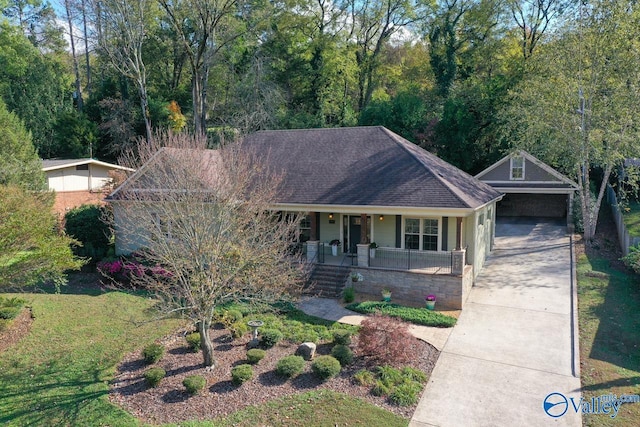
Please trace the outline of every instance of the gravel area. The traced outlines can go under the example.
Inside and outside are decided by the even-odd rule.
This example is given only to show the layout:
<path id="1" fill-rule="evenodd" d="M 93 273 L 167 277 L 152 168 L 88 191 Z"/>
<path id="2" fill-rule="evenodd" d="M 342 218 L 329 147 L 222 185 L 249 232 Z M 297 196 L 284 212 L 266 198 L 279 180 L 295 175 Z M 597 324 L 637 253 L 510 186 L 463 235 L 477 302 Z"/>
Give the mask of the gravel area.
<path id="1" fill-rule="evenodd" d="M 218 328 L 211 330 L 211 337 L 214 343 L 218 365 L 213 371 L 203 367 L 201 353 L 192 353 L 187 347 L 184 338 L 185 331 L 179 331 L 161 341 L 167 350 L 164 356 L 156 365 L 165 369 L 168 373 L 157 388 L 148 388 L 142 375 L 148 367 L 144 363 L 139 350 L 126 356 L 122 362 L 111 385 L 110 400 L 126 410 L 142 421 L 155 424 L 207 419 L 226 416 L 247 406 L 260 404 L 281 397 L 313 390 L 328 389 L 364 399 L 371 403 L 409 419 L 415 410 L 415 406 L 400 407 L 389 404 L 385 398 L 371 395 L 369 388 L 357 385 L 352 379 L 352 375 L 365 366 L 363 358 L 356 358 L 353 364 L 343 369 L 339 376 L 323 383 L 316 379 L 312 373 L 308 361 L 303 373 L 294 379 L 284 380 L 275 374 L 275 367 L 278 360 L 287 355 L 296 353 L 297 345 L 282 343 L 268 350 L 266 357 L 254 367 L 254 378 L 240 386 L 235 386 L 231 380 L 231 368 L 237 364 L 247 363 L 245 359 L 249 335 L 233 341 L 226 330 Z M 410 365 L 430 375 L 439 355 L 438 351 L 430 345 L 420 341 L 420 356 Z M 192 397 L 185 391 L 181 381 L 188 375 L 203 375 L 207 380 L 207 385 L 201 394 Z M 329 354 L 331 346 L 320 344 L 316 354 Z"/>

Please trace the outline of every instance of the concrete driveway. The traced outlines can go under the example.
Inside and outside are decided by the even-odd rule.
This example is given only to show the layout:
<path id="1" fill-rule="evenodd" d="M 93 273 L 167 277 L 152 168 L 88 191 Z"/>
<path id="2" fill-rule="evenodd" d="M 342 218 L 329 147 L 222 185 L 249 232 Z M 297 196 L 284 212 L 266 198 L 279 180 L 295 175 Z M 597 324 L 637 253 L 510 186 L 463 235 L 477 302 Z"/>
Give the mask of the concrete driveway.
<path id="1" fill-rule="evenodd" d="M 550 223 L 512 221 L 498 222 L 496 230 L 496 245 L 471 291 L 458 322 L 445 345 L 410 424 L 414 426 L 581 426 L 581 419 L 572 406 L 571 397 L 577 405 L 580 397 L 579 364 L 574 334 L 570 240 L 563 226 Z M 543 403 L 550 393 L 561 393 L 549 397 L 548 411 L 553 417 L 544 412 Z"/>

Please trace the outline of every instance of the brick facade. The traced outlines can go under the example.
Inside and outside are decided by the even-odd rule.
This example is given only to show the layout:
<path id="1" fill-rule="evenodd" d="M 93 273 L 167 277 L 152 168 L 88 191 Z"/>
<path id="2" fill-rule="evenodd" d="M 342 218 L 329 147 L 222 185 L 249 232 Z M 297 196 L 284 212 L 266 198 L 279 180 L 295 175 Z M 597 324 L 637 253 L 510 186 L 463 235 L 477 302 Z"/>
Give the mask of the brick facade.
<path id="1" fill-rule="evenodd" d="M 55 213 L 63 218 L 67 211 L 85 204 L 105 204 L 104 199 L 108 193 L 99 191 L 73 191 L 71 192 L 56 192 L 56 195 L 53 209 Z"/>

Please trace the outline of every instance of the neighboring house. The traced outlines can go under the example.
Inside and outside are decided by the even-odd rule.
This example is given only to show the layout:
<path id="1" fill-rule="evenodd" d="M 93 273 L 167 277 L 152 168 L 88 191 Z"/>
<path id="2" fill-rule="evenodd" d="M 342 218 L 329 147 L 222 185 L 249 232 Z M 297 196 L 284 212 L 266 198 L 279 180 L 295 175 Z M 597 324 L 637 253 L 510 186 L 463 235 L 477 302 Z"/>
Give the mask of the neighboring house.
<path id="1" fill-rule="evenodd" d="M 394 288 L 398 297 L 421 302 L 427 293 L 435 293 L 442 304 L 461 309 L 473 281 L 483 264 L 493 242 L 496 206 L 502 195 L 496 190 L 383 127 L 355 127 L 345 128 L 263 131 L 246 136 L 243 147 L 265 161 L 268 167 L 283 177 L 280 195 L 272 207 L 278 211 L 307 213 L 300 230 L 300 241 L 305 244 L 309 262 L 348 265 L 355 272 L 360 272 L 366 279 L 359 289 L 374 292 L 388 285 Z M 112 195 L 116 228 L 116 253 L 128 253 L 138 248 L 132 246 L 126 247 L 119 242 L 117 222 L 120 214 L 118 189 Z M 121 187 L 129 191 L 144 181 L 144 167 Z M 339 241 L 337 256 L 332 256 L 330 242 Z M 375 254 L 369 251 L 369 242 L 375 242 L 379 246 Z"/>
<path id="2" fill-rule="evenodd" d="M 111 174 L 115 171 L 132 171 L 131 169 L 93 159 L 88 158 L 84 159 L 60 159 L 42 160 L 42 169 L 46 176 L 48 189 L 56 192 L 56 199 L 54 210 L 63 215 L 67 211 L 82 204 L 97 203 L 102 203 L 104 198 L 103 188 L 112 181 Z"/>
<path id="3" fill-rule="evenodd" d="M 503 199 L 498 203 L 497 216 L 512 217 L 529 217 L 566 218 L 568 228 L 573 226 L 572 212 L 574 193 L 579 190 L 578 184 L 573 181 L 525 151 L 519 150 L 505 157 L 475 176 L 476 178 L 490 185 L 498 191 L 504 193 Z"/>

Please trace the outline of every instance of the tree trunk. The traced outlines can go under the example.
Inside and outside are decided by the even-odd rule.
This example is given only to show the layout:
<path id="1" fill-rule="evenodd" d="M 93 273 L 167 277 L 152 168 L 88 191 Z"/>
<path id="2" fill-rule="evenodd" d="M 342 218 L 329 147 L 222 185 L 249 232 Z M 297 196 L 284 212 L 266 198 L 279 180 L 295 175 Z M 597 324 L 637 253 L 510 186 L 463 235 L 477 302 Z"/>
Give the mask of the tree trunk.
<path id="1" fill-rule="evenodd" d="M 204 365 L 208 367 L 215 368 L 216 366 L 216 361 L 214 355 L 214 351 L 213 344 L 209 336 L 209 332 L 210 320 L 201 320 L 197 325 L 200 336 L 201 347 L 203 355 L 203 359 Z"/>
<path id="2" fill-rule="evenodd" d="M 75 42 L 73 32 L 73 22 L 72 22 L 70 5 L 68 0 L 64 1 L 65 6 L 68 24 L 69 28 L 69 32 L 70 44 L 72 53 L 73 65 L 75 77 L 75 83 L 77 102 L 77 108 L 80 113 L 83 109 L 83 103 L 78 63 L 75 46 Z"/>
<path id="3" fill-rule="evenodd" d="M 83 25 L 83 29 L 85 45 L 85 55 L 86 77 L 86 88 L 88 93 L 91 94 L 91 73 L 90 60 L 88 39 L 86 10 L 85 1 L 86 0 L 82 0 L 81 4 L 82 10 Z"/>

